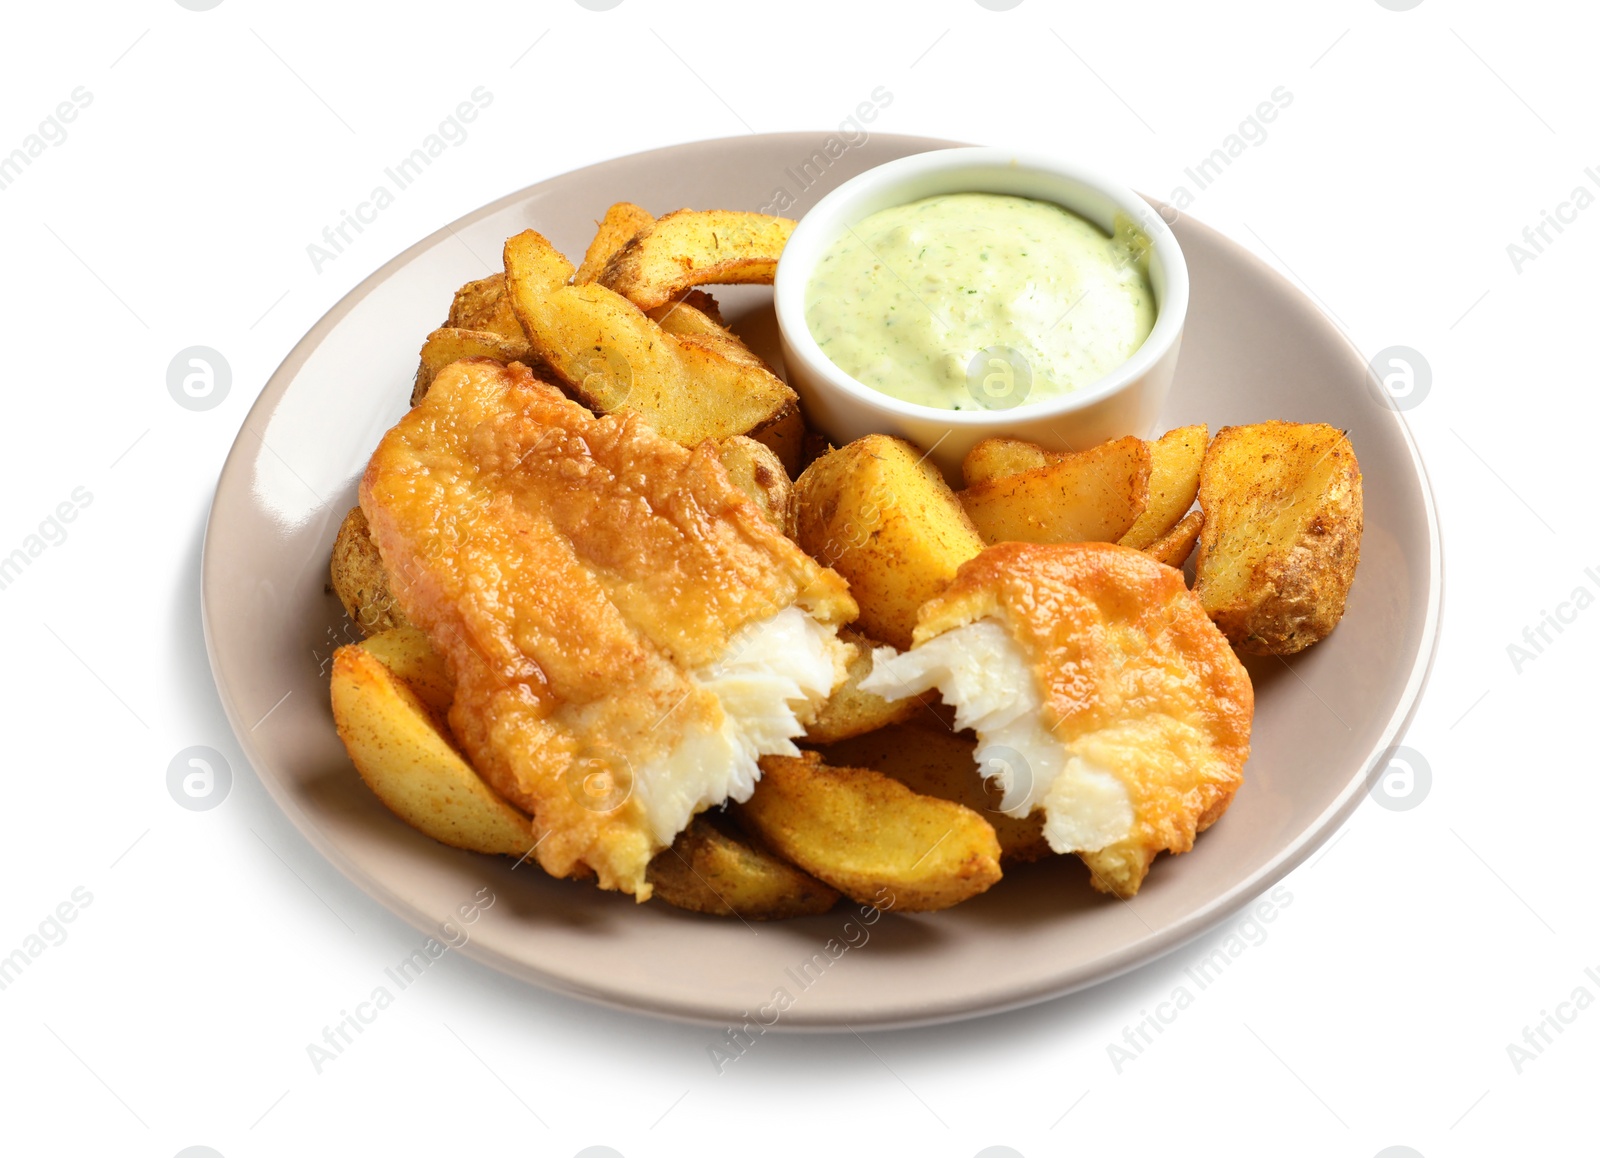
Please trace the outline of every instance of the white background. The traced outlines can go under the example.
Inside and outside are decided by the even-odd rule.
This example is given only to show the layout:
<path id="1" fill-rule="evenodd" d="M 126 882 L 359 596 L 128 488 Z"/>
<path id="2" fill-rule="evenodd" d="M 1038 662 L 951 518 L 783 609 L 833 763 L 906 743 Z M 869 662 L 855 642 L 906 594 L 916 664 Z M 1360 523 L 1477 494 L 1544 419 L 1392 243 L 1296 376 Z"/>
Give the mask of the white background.
<path id="1" fill-rule="evenodd" d="M 433 1148 L 567 1156 L 603 1144 L 627 1156 L 717 1152 L 969 1155 L 1001 1144 L 1027 1156 L 1101 1150 L 1368 1157 L 1402 1144 L 1427 1157 L 1581 1151 L 1600 1057 L 1600 1007 L 1587 1009 L 1519 1073 L 1506 1048 L 1600 968 L 1590 848 L 1597 807 L 1594 648 L 1600 612 L 1587 610 L 1518 672 L 1507 647 L 1600 569 L 1592 528 L 1593 280 L 1600 212 L 1586 210 L 1519 273 L 1506 248 L 1600 166 L 1589 12 L 1576 6 L 1424 2 L 1400 13 L 1373 2 L 980 6 L 972 0 L 896 5 L 820 0 L 792 7 L 629 0 L 603 13 L 566 1 L 438 6 L 233 0 L 196 13 L 168 0 L 13 6 L 0 78 L 0 152 L 9 151 L 79 85 L 93 102 L 0 198 L 6 398 L 0 555 L 10 551 L 79 486 L 93 502 L 0 598 L 8 654 L 0 954 L 11 952 L 80 886 L 93 901 L 0 997 L 0 1151 L 168 1156 L 201 1143 L 224 1155 L 411 1153 Z M 894 99 L 873 129 L 1067 151 L 1162 197 L 1279 85 L 1294 103 L 1189 209 L 1287 272 L 1334 315 L 1362 351 L 1413 346 L 1433 368 L 1431 394 L 1409 414 L 1439 501 L 1446 547 L 1445 635 L 1433 679 L 1407 742 L 1432 766 L 1432 790 L 1409 812 L 1364 804 L 1334 844 L 1285 882 L 1293 901 L 1229 972 L 1119 1074 L 1106 1051 L 1227 929 L 1100 989 L 1028 1010 L 938 1029 L 856 1036 L 766 1037 L 722 1075 L 708 1061 L 712 1031 L 601 1010 L 539 993 L 451 954 L 318 1076 L 305 1049 L 416 943 L 416 934 L 340 877 L 291 829 L 239 756 L 206 669 L 197 608 L 200 533 L 219 466 L 261 384 L 301 334 L 369 271 L 442 224 L 509 191 L 587 163 L 672 142 L 757 131 L 830 128 L 880 84 Z M 470 133 L 320 274 L 305 248 L 478 85 L 495 96 Z M 166 792 L 167 762 L 190 744 L 217 747 L 235 764 L 232 794 L 215 811 L 185 812 Z M 222 350 L 234 370 L 230 396 L 207 413 L 180 409 L 165 388 L 172 355 L 196 343 Z"/>

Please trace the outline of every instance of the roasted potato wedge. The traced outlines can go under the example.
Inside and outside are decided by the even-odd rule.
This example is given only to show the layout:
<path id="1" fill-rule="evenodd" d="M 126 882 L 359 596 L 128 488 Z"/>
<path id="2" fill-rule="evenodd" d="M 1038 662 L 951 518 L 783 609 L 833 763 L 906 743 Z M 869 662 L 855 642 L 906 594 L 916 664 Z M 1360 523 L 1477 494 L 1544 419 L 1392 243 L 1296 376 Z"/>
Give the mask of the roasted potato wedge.
<path id="1" fill-rule="evenodd" d="M 922 709 L 920 701 L 914 697 L 893 701 L 860 690 L 859 683 L 873 671 L 872 651 L 877 642 L 846 627 L 839 632 L 839 638 L 852 650 L 846 680 L 834 689 L 814 720 L 807 727 L 805 738 L 807 743 L 828 744 L 865 734 L 905 720 Z"/>
<path id="2" fill-rule="evenodd" d="M 734 484 L 752 497 L 771 523 L 787 534 L 791 529 L 793 513 L 793 485 L 776 453 L 770 447 L 744 436 L 735 436 L 721 441 L 718 450 L 719 458 Z"/>
<path id="3" fill-rule="evenodd" d="M 1011 541 L 1043 543 L 1094 541 L 1116 542 L 1132 528 L 1145 507 L 1150 474 L 1151 452 L 1143 440 L 1129 436 L 1077 453 L 1055 455 L 1043 466 L 1016 474 L 996 476 L 960 492 L 958 498 L 986 544 Z"/>
<path id="4" fill-rule="evenodd" d="M 721 210 L 699 211 L 684 209 L 665 215 L 638 233 L 611 259 L 599 282 L 646 310 L 663 305 L 692 287 L 708 284 L 771 284 L 780 255 L 796 223 L 790 219 L 748 212 Z"/>
<path id="5" fill-rule="evenodd" d="M 1175 428 L 1149 444 L 1151 464 L 1146 505 L 1135 523 L 1119 541 L 1122 545 L 1142 550 L 1149 548 L 1177 525 L 1194 503 L 1198 490 L 1201 467 L 1207 447 L 1209 431 L 1205 424 Z"/>
<path id="6" fill-rule="evenodd" d="M 510 299 L 505 292 L 505 279 L 503 271 L 466 284 L 458 290 L 443 328 L 491 332 L 512 343 L 520 343 L 526 348 L 526 336 L 511 307 Z"/>
<path id="7" fill-rule="evenodd" d="M 1359 559 L 1363 519 L 1362 480 L 1354 450 L 1344 433 L 1330 425 L 1275 422 L 1222 428 L 1205 456 L 1198 495 L 1205 520 L 1198 547 L 1195 591 L 1208 613 L 1238 650 L 1256 654 L 1290 655 L 1327 636 L 1340 620 Z"/>
<path id="8" fill-rule="evenodd" d="M 979 814 L 963 806 L 916 793 L 897 780 L 868 769 L 827 767 L 814 752 L 797 757 L 763 757 L 762 777 L 750 799 L 736 810 L 739 822 L 756 833 L 780 855 L 860 903 L 900 911 L 930 911 L 947 908 L 984 891 L 1000 879 L 1000 849 L 993 827 Z"/>
<path id="9" fill-rule="evenodd" d="M 514 341 L 492 332 L 447 327 L 438 329 L 429 334 L 421 350 L 419 365 L 414 381 L 410 402 L 414 406 L 422 400 L 436 375 L 446 366 L 466 358 L 483 357 L 506 363 L 517 361 L 528 362 L 530 351 L 525 338 Z"/>
<path id="10" fill-rule="evenodd" d="M 531 849 L 536 839 L 531 821 L 490 789 L 454 749 L 437 717 L 408 685 L 396 677 L 372 652 L 360 646 L 347 646 L 335 651 L 331 684 L 331 702 L 337 730 L 362 778 L 383 803 L 408 824 L 444 844 L 477 852 L 521 856 Z"/>
<path id="11" fill-rule="evenodd" d="M 1203 512 L 1196 510 L 1190 512 L 1157 541 L 1144 549 L 1147 554 L 1170 566 L 1180 569 L 1185 565 L 1199 538 L 1204 524 Z"/>
<path id="12" fill-rule="evenodd" d="M 817 459 L 796 482 L 796 540 L 805 551 L 846 578 L 861 608 L 859 627 L 864 633 L 903 650 L 910 647 L 918 608 L 947 585 L 959 566 L 982 551 L 985 544 L 939 472 L 912 444 L 884 435 L 870 435 Z"/>
<path id="13" fill-rule="evenodd" d="M 1042 468 L 1061 456 L 1059 452 L 1053 453 L 1032 442 L 1010 437 L 992 437 L 981 440 L 969 451 L 962 463 L 962 475 L 965 486 L 970 488 L 989 481 Z"/>
<path id="14" fill-rule="evenodd" d="M 704 815 L 695 818 L 669 848 L 653 857 L 646 874 L 653 889 L 652 896 L 678 908 L 711 915 L 756 920 L 788 919 L 827 912 L 837 901 L 840 893 L 747 840 L 740 840 Z"/>
<path id="15" fill-rule="evenodd" d="M 444 719 L 453 701 L 454 687 L 445 661 L 421 630 L 409 624 L 404 624 L 372 636 L 357 645 L 379 660 L 389 672 L 402 681 L 437 718 Z"/>
<path id="16" fill-rule="evenodd" d="M 598 280 L 608 264 L 627 244 L 632 238 L 655 221 L 654 216 L 637 205 L 627 202 L 619 202 L 612 205 L 598 224 L 597 232 L 573 278 L 573 283 L 578 285 L 589 284 Z"/>
<path id="17" fill-rule="evenodd" d="M 358 505 L 348 512 L 336 535 L 330 563 L 330 583 L 350 618 L 362 633 L 369 637 L 407 623 L 406 617 L 394 599 L 386 570 L 371 535 L 365 514 Z"/>
<path id="18" fill-rule="evenodd" d="M 632 409 L 664 436 L 687 446 L 744 433 L 772 448 L 789 469 L 797 460 L 803 427 L 795 394 L 768 369 L 666 334 L 634 305 L 602 285 L 568 286 L 573 267 L 540 235 L 530 229 L 508 240 L 505 249 L 508 294 L 534 351 L 579 400 L 598 413 Z"/>
<path id="19" fill-rule="evenodd" d="M 976 742 L 970 733 L 957 733 L 922 710 L 913 720 L 824 746 L 818 752 L 828 765 L 866 768 L 893 777 L 917 793 L 961 804 L 986 818 L 995 831 L 1001 851 L 1002 864 L 1027 863 L 1053 854 L 1043 834 L 1044 813 L 1040 810 L 1023 819 L 1011 818 L 998 810 L 1004 793 L 987 781 L 975 759 Z"/>

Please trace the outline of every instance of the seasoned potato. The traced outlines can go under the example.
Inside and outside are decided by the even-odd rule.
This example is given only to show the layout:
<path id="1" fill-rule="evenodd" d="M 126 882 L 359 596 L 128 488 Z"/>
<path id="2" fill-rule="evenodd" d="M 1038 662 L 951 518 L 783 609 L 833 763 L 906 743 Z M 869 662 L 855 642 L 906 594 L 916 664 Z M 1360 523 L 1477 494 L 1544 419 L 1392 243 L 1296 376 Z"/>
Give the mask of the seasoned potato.
<path id="1" fill-rule="evenodd" d="M 1013 437 L 992 437 L 981 440 L 969 451 L 962 463 L 963 483 L 970 488 L 995 479 L 1018 474 L 1044 467 L 1062 455 L 1047 451 L 1037 444 Z"/>
<path id="2" fill-rule="evenodd" d="M 1204 526 L 1204 513 L 1197 510 L 1190 512 L 1157 541 L 1144 549 L 1147 554 L 1172 567 L 1181 569 L 1191 554 Z"/>
<path id="3" fill-rule="evenodd" d="M 453 701 L 454 687 L 445 660 L 435 649 L 421 630 L 408 623 L 371 636 L 362 642 L 359 646 L 377 659 L 390 672 L 399 679 L 441 720 L 445 717 Z"/>
<path id="4" fill-rule="evenodd" d="M 918 607 L 944 589 L 960 565 L 981 552 L 985 544 L 939 472 L 912 444 L 884 435 L 868 435 L 813 462 L 796 482 L 796 539 L 805 551 L 846 578 L 861 609 L 859 625 L 864 633 L 903 650 L 910 647 Z"/>
<path id="5" fill-rule="evenodd" d="M 1173 429 L 1149 444 L 1151 464 L 1146 505 L 1133 526 L 1119 541 L 1122 545 L 1142 550 L 1149 548 L 1177 525 L 1193 504 L 1198 491 L 1200 472 L 1208 441 L 1208 427 L 1200 424 Z"/>
<path id="6" fill-rule="evenodd" d="M 442 843 L 476 852 L 523 856 L 536 840 L 531 821 L 491 790 L 453 748 L 440 721 L 420 698 L 363 646 L 346 646 L 335 651 L 330 697 L 337 730 L 358 772 L 381 801 L 406 823 Z"/>
<path id="7" fill-rule="evenodd" d="M 654 222 L 654 216 L 640 207 L 628 202 L 619 202 L 612 205 L 598 224 L 598 230 L 573 278 L 574 285 L 590 284 L 598 280 L 609 262 L 634 236 Z"/>
<path id="8" fill-rule="evenodd" d="M 1011 541 L 1043 543 L 1091 541 L 1115 542 L 1131 529 L 1145 507 L 1150 474 L 1151 452 L 1143 440 L 1130 436 L 1075 453 L 1052 455 L 1046 465 L 1017 474 L 994 476 L 960 492 L 959 499 L 984 541 L 989 544 Z"/>
<path id="9" fill-rule="evenodd" d="M 530 229 L 508 240 L 505 249 L 508 294 L 534 351 L 583 403 L 600 414 L 630 408 L 664 436 L 687 446 L 743 433 L 771 447 L 789 469 L 797 460 L 803 427 L 795 394 L 762 364 L 733 359 L 704 345 L 671 337 L 627 300 L 600 285 L 570 286 L 571 266 L 542 236 Z"/>
<path id="10" fill-rule="evenodd" d="M 719 458 L 734 484 L 751 496 L 772 524 L 787 534 L 792 523 L 793 503 L 793 485 L 776 453 L 767 446 L 745 436 L 735 436 L 721 441 L 718 448 Z"/>
<path id="11" fill-rule="evenodd" d="M 372 636 L 408 622 L 392 594 L 388 577 L 364 514 L 358 505 L 350 510 L 338 530 L 333 548 L 330 566 L 330 582 L 349 616 L 365 636 Z"/>
<path id="12" fill-rule="evenodd" d="M 429 334 L 421 350 L 419 366 L 415 377 L 410 402 L 414 406 L 422 400 L 436 375 L 446 366 L 466 358 L 483 357 L 506 363 L 517 361 L 530 362 L 530 352 L 526 340 L 512 341 L 492 332 L 447 327 L 438 329 Z"/>
<path id="13" fill-rule="evenodd" d="M 510 342 L 527 345 L 526 336 L 512 309 L 510 300 L 505 291 L 505 278 L 503 272 L 465 284 L 456 294 L 444 328 L 483 331 L 493 333 Z"/>
<path id="14" fill-rule="evenodd" d="M 1330 425 L 1275 422 L 1222 428 L 1205 456 L 1198 495 L 1206 519 L 1199 539 L 1195 592 L 1212 618 L 1238 650 L 1258 654 L 1292 654 L 1327 636 L 1340 620 L 1358 561 L 1363 522 L 1361 473 L 1353 448 L 1344 434 Z"/>
<path id="15" fill-rule="evenodd" d="M 653 857 L 646 874 L 653 889 L 652 896 L 678 908 L 718 916 L 734 916 L 749 920 L 777 920 L 824 913 L 835 905 L 840 893 L 747 840 L 738 839 L 704 815 L 695 818 L 669 848 Z"/>
<path id="16" fill-rule="evenodd" d="M 789 219 L 748 212 L 720 210 L 696 211 L 684 209 L 663 216 L 637 234 L 611 260 L 599 281 L 645 310 L 660 306 L 698 285 L 746 283 L 771 284 L 779 257 L 796 223 Z"/>
<path id="17" fill-rule="evenodd" d="M 932 911 L 949 907 L 986 890 L 1000 879 L 1000 849 L 993 827 L 979 814 L 958 804 L 915 793 L 895 779 L 867 769 L 828 767 L 812 752 L 799 757 L 763 757 L 762 777 L 749 801 L 737 808 L 739 822 L 754 831 L 777 853 L 858 902 L 896 911 Z"/>
<path id="18" fill-rule="evenodd" d="M 824 746 L 819 753 L 826 764 L 866 768 L 895 778 L 917 793 L 958 803 L 985 817 L 993 827 L 1000 846 L 1002 864 L 1031 862 L 1053 854 L 1043 835 L 1044 814 L 1040 810 L 1023 819 L 1013 819 L 998 810 L 1004 793 L 987 781 L 975 760 L 976 741 L 970 733 L 958 733 L 922 710 L 912 723 L 900 724 Z"/>
<path id="19" fill-rule="evenodd" d="M 864 734 L 906 720 L 921 709 L 920 701 L 913 697 L 892 701 L 860 690 L 859 685 L 872 671 L 872 651 L 877 642 L 847 627 L 839 632 L 839 638 L 852 650 L 845 681 L 835 688 L 813 722 L 807 726 L 805 738 L 808 743 L 827 744 Z"/>

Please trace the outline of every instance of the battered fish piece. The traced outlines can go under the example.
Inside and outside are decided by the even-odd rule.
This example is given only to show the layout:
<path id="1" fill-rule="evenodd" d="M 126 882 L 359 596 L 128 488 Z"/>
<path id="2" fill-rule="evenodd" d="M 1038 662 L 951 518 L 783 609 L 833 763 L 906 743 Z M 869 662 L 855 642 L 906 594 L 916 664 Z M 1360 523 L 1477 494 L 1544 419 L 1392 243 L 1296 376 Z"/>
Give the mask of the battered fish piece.
<path id="1" fill-rule="evenodd" d="M 1126 898 L 1136 894 L 1158 852 L 1188 852 L 1197 834 L 1221 817 L 1241 782 L 1253 712 L 1253 690 L 1245 669 L 1177 571 L 1134 549 L 1106 543 L 1036 544 L 1006 543 L 991 547 L 961 567 L 949 588 L 922 606 L 910 652 L 881 648 L 861 689 L 893 698 L 937 688 L 956 712 L 956 727 L 978 732 L 977 762 L 1004 789 L 1001 811 L 1018 819 L 1042 808 L 1045 838 L 1056 853 L 1076 853 L 1088 865 L 1095 888 Z"/>
<path id="2" fill-rule="evenodd" d="M 858 612 L 842 578 L 806 557 L 729 478 L 712 442 L 689 449 L 664 439 L 628 411 L 597 418 L 520 365 L 471 358 L 441 370 L 425 398 L 384 437 L 365 472 L 359 496 L 399 605 L 446 659 L 456 685 L 448 721 L 471 763 L 497 792 L 533 816 L 539 836 L 535 857 L 554 876 L 595 875 L 601 886 L 647 898 L 646 865 L 699 811 L 726 799 L 747 800 L 756 783 L 760 755 L 798 753 L 793 741 L 844 674 L 847 652 L 834 633 Z"/>

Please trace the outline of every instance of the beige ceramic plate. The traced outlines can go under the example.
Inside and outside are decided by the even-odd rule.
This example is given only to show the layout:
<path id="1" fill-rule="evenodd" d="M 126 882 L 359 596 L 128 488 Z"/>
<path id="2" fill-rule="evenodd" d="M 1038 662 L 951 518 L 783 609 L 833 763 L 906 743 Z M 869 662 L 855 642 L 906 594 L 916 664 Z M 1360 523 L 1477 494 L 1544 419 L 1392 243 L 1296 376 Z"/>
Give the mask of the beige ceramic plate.
<path id="1" fill-rule="evenodd" d="M 1366 528 L 1359 571 L 1344 622 L 1332 638 L 1290 662 L 1251 661 L 1258 699 L 1253 755 L 1233 807 L 1188 856 L 1160 859 L 1140 895 L 1127 905 L 1093 894 L 1075 858 L 1019 869 L 989 893 L 946 913 L 878 919 L 867 941 L 826 966 L 826 984 L 803 984 L 806 964 L 830 941 L 861 941 L 852 909 L 758 929 L 647 904 L 435 844 L 392 817 L 357 778 L 334 732 L 327 696 L 326 657 L 350 633 L 337 601 L 325 591 L 330 545 L 372 447 L 405 408 L 421 338 L 442 320 L 456 286 L 496 268 L 503 238 L 534 226 L 576 258 L 608 204 L 628 198 L 658 213 L 681 207 L 772 208 L 797 216 L 835 185 L 868 167 L 945 142 L 880 135 L 843 152 L 820 133 L 747 137 L 685 145 L 611 161 L 544 182 L 483 208 L 410 248 L 350 292 L 293 350 L 256 402 L 221 474 L 204 544 L 203 611 L 211 663 L 230 719 L 254 769 L 304 835 L 352 880 L 419 929 L 433 932 L 486 883 L 500 901 L 475 924 L 465 954 L 516 977 L 576 997 L 672 1017 L 726 1023 L 755 1012 L 782 987 L 794 998 L 777 1028 L 818 1029 L 931 1023 L 1037 1002 L 1105 979 L 1171 950 L 1244 905 L 1310 854 L 1360 802 L 1372 771 L 1409 722 L 1433 655 L 1442 588 L 1439 533 L 1422 465 L 1402 420 L 1372 396 L 1363 359 L 1301 293 L 1238 246 L 1191 220 L 1175 225 L 1194 279 L 1191 309 L 1167 423 L 1240 423 L 1272 418 L 1325 421 L 1348 429 L 1365 474 Z M 768 289 L 718 291 L 731 320 L 765 353 L 777 349 Z"/>

